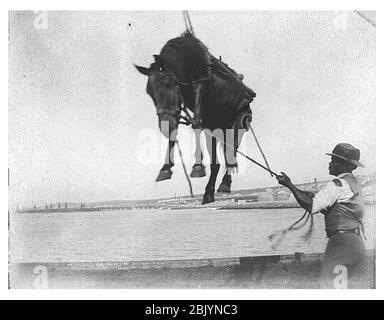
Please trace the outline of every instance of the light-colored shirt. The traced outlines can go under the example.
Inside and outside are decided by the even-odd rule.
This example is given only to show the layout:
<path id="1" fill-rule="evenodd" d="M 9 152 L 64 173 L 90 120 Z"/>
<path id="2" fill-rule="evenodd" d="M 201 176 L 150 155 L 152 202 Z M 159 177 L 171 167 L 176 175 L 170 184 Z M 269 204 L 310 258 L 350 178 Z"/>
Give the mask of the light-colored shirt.
<path id="1" fill-rule="evenodd" d="M 342 177 L 348 173 L 342 173 L 335 178 L 341 182 L 341 186 L 337 186 L 334 181 L 331 181 L 326 184 L 325 188 L 316 193 L 313 199 L 312 211 L 310 212 L 315 213 L 322 211 L 320 210 L 326 209 L 332 206 L 336 202 L 342 203 L 348 201 L 354 195 L 349 185 Z"/>

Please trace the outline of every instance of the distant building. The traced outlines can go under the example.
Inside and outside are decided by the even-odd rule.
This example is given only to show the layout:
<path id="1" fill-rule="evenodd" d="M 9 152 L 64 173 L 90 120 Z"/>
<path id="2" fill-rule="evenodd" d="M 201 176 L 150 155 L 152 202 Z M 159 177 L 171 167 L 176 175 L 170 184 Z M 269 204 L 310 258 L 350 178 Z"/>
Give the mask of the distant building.
<path id="1" fill-rule="evenodd" d="M 271 194 L 273 193 L 267 192 L 260 192 L 258 195 L 258 201 L 273 201 L 274 199 L 273 195 Z"/>
<path id="2" fill-rule="evenodd" d="M 235 202 L 239 203 L 237 204 L 251 203 L 258 202 L 259 200 L 259 196 L 257 195 L 246 195 L 244 196 L 240 196 L 235 198 Z"/>
<path id="3" fill-rule="evenodd" d="M 176 200 L 172 198 L 173 199 L 166 199 L 156 201 L 159 203 L 168 203 L 173 202 Z"/>
<path id="4" fill-rule="evenodd" d="M 291 199 L 291 195 L 292 193 L 287 189 L 283 189 L 285 190 L 280 190 L 276 193 L 275 197 L 276 201 L 282 201 L 289 200 Z"/>

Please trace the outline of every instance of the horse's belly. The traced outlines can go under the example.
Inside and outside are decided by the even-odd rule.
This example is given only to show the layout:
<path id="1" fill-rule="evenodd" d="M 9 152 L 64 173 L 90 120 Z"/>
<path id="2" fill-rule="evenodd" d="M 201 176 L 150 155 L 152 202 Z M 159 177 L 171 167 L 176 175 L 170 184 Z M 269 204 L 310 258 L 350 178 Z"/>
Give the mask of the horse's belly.
<path id="1" fill-rule="evenodd" d="M 220 78 L 216 77 L 214 79 L 213 86 L 210 90 L 208 95 L 203 104 L 202 109 L 202 114 L 203 122 L 210 128 L 231 128 L 236 115 L 249 104 L 252 100 L 245 96 L 244 85 L 239 81 L 226 81 Z"/>

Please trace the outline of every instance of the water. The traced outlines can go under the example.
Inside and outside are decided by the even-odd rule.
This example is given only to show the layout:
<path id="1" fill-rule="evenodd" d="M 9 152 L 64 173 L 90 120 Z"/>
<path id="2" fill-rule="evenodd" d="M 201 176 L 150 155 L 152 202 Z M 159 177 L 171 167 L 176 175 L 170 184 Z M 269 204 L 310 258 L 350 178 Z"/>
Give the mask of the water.
<path id="1" fill-rule="evenodd" d="M 131 261 L 230 257 L 277 254 L 291 254 L 295 252 L 323 252 L 327 241 L 324 230 L 323 216 L 319 214 L 315 216 L 315 226 L 311 244 L 305 244 L 300 236 L 304 234 L 307 228 L 290 233 L 276 251 L 272 250 L 268 237 L 271 233 L 288 226 L 303 214 L 303 209 L 270 209 L 232 210 L 192 209 L 190 210 L 154 210 L 56 213 L 24 214 L 13 217 L 11 225 L 11 262 L 61 262 L 96 261 Z M 368 236 L 367 248 L 375 248 L 375 206 L 366 206 L 366 232 Z"/>

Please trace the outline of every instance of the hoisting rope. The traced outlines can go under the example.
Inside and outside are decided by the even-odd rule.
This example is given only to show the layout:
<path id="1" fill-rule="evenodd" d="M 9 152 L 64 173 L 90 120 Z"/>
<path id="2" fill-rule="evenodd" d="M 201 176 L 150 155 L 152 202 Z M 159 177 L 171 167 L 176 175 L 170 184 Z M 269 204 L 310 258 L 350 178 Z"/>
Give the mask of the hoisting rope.
<path id="1" fill-rule="evenodd" d="M 207 72 L 207 76 L 208 77 L 199 79 L 190 83 L 185 83 L 179 82 L 182 84 L 186 85 L 200 82 L 202 81 L 211 80 L 212 76 L 212 74 L 211 61 L 212 57 L 208 50 L 208 49 L 195 35 L 190 16 L 188 12 L 189 11 L 183 11 L 184 22 L 186 27 L 187 32 L 188 32 L 196 39 L 198 44 L 201 48 L 204 54 L 206 62 Z"/>
<path id="2" fill-rule="evenodd" d="M 183 11 L 184 20 L 185 26 L 186 24 L 186 29 L 195 37 L 194 31 L 192 25 L 190 17 L 188 11 Z"/>

